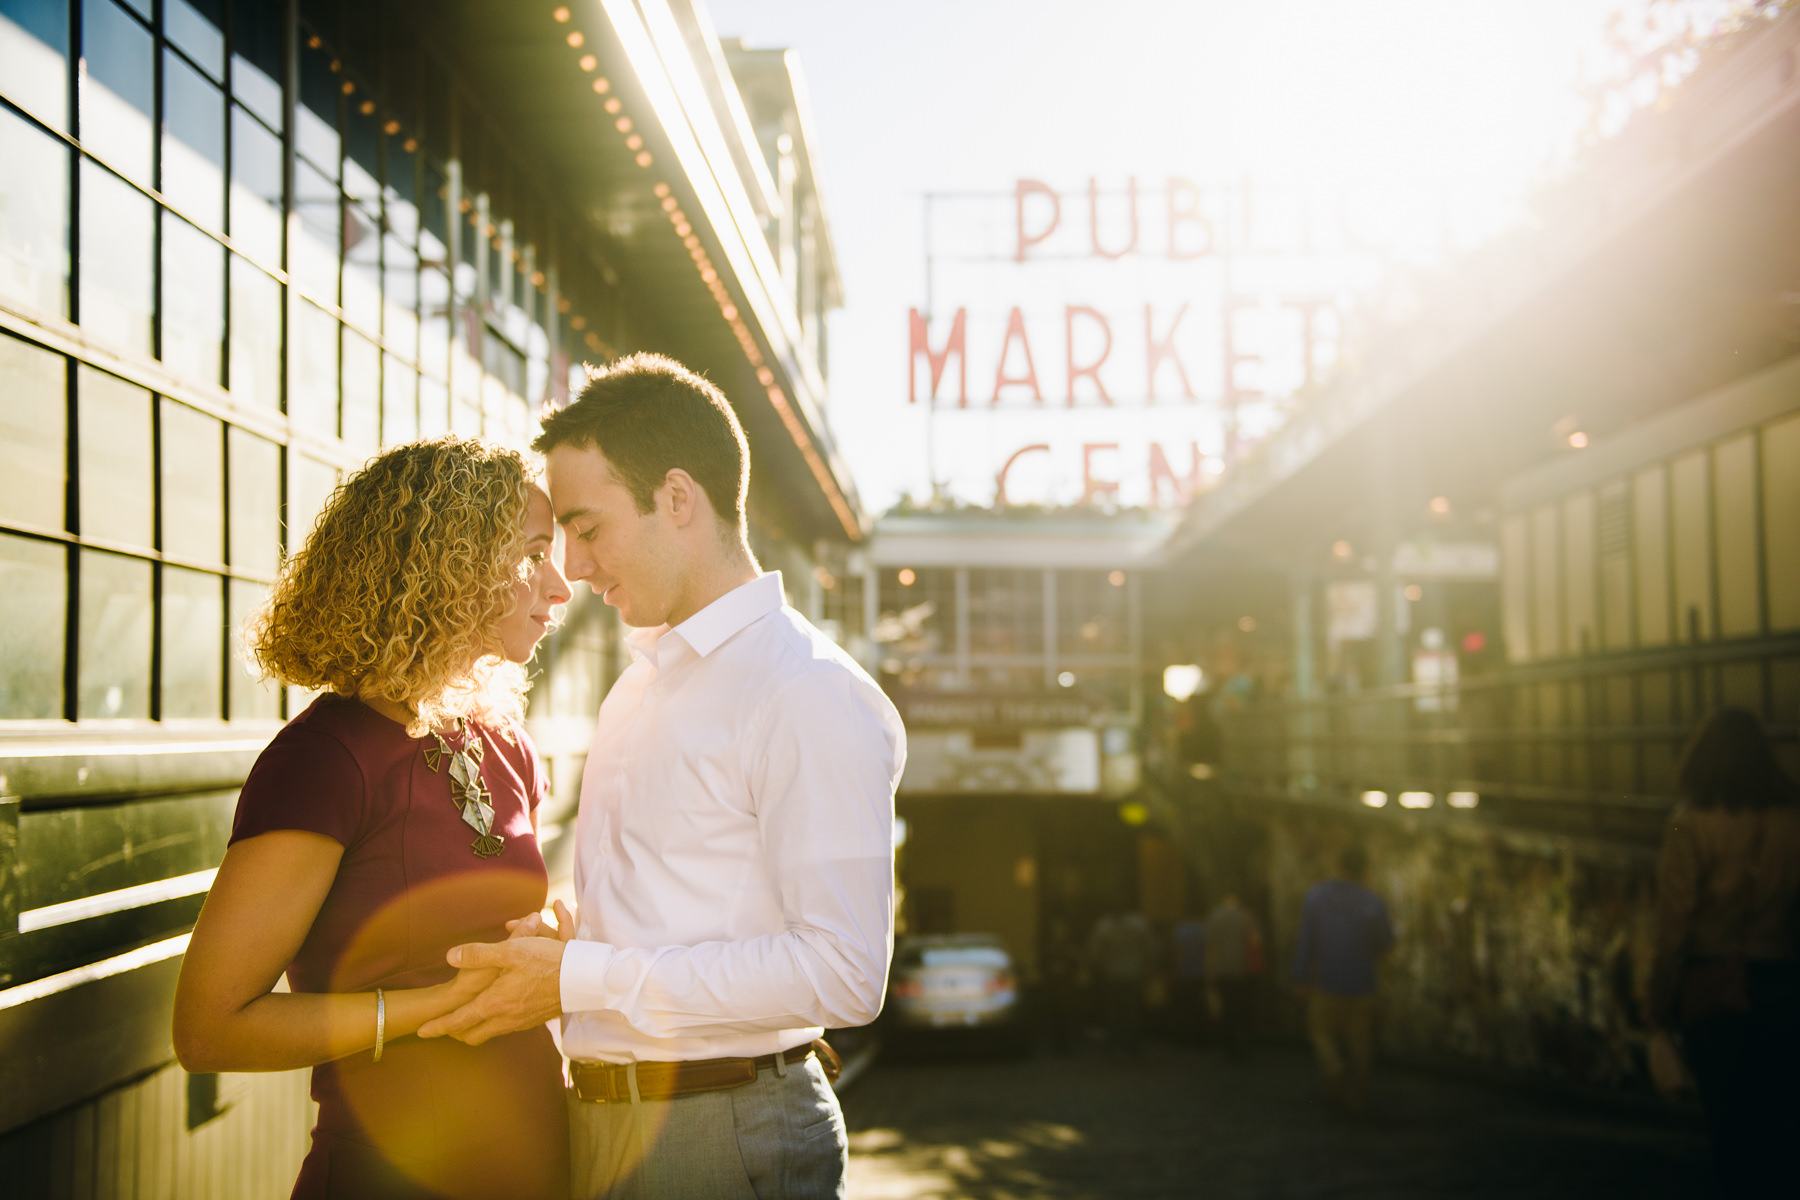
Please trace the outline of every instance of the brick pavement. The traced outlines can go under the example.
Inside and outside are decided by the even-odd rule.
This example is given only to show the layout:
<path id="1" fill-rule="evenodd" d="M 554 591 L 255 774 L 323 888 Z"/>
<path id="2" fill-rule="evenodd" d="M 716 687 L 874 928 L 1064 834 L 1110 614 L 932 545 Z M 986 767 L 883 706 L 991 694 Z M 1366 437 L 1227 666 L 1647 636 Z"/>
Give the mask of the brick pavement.
<path id="1" fill-rule="evenodd" d="M 1122 1062 L 1097 1055 L 1012 1061 L 880 1062 L 843 1097 L 851 1137 L 850 1200 L 993 1200 L 1180 1197 L 1361 1200 L 1451 1197 L 1593 1200 L 1712 1197 L 1705 1136 L 1692 1115 L 1642 1103 L 1587 1099 L 1393 1069 L 1378 1072 L 1370 1115 L 1348 1118 L 1325 1105 L 1309 1061 L 1298 1047 L 1269 1045 L 1236 1060 L 1213 1051 L 1152 1047 L 1137 1061 Z"/>

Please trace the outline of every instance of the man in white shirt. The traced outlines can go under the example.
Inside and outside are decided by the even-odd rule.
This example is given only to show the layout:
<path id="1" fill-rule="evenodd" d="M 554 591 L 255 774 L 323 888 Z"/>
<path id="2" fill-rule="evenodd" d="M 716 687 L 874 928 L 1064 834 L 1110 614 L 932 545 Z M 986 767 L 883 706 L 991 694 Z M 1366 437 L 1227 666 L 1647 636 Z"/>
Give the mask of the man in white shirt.
<path id="1" fill-rule="evenodd" d="M 535 448 L 546 455 L 549 493 L 567 537 L 566 571 L 620 611 L 634 660 L 604 700 L 584 774 L 576 833 L 579 918 L 544 936 L 454 948 L 449 961 L 465 968 L 501 968 L 493 985 L 468 1005 L 419 1031 L 476 1043 L 559 1016 L 578 1096 L 571 1113 L 576 1197 L 842 1196 L 847 1145 L 843 1120 L 813 1045 L 825 1027 L 864 1025 L 879 1012 L 893 944 L 893 795 L 905 758 L 904 732 L 894 707 L 855 662 L 784 602 L 779 574 L 761 574 L 745 538 L 748 450 L 735 416 L 716 387 L 667 359 L 636 354 L 595 375 L 576 402 L 547 418 Z"/>

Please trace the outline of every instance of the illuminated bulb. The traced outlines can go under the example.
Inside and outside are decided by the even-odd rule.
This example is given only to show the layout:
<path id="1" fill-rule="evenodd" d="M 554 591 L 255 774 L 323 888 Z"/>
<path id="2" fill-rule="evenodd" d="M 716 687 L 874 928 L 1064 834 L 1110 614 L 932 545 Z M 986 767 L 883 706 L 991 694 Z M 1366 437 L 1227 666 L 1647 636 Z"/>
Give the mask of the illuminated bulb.
<path id="1" fill-rule="evenodd" d="M 404 150 L 409 153 L 417 152 L 418 144 L 416 138 L 407 138 L 403 144 Z"/>
<path id="2" fill-rule="evenodd" d="M 766 367 L 758 367 L 757 374 L 758 381 L 765 387 L 772 385 L 774 381 L 774 373 Z"/>
<path id="3" fill-rule="evenodd" d="M 726 304 L 721 309 L 722 315 L 729 321 L 737 320 L 739 313 L 734 305 Z"/>
<path id="4" fill-rule="evenodd" d="M 641 149 L 643 142 L 642 137 L 634 133 L 625 140 L 629 150 L 637 150 Z"/>
<path id="5" fill-rule="evenodd" d="M 569 7 L 563 6 L 555 9 L 552 14 L 554 20 L 559 23 L 567 23 L 571 18 L 571 13 Z"/>
<path id="6" fill-rule="evenodd" d="M 640 151 L 636 156 L 635 160 L 636 164 L 642 168 L 647 168 L 652 165 L 653 160 L 652 155 L 647 151 Z"/>
<path id="7" fill-rule="evenodd" d="M 1417 584 L 1408 584 L 1404 590 L 1404 596 L 1409 602 L 1418 603 L 1422 598 L 1422 587 Z"/>
<path id="8" fill-rule="evenodd" d="M 1581 431 L 1577 431 L 1570 434 L 1568 439 L 1568 443 L 1571 448 L 1578 449 L 1585 449 L 1589 443 L 1588 435 Z"/>
<path id="9" fill-rule="evenodd" d="M 578 60 L 578 64 L 583 72 L 593 72 L 597 67 L 597 57 L 592 54 L 587 54 Z"/>
<path id="10" fill-rule="evenodd" d="M 355 84 L 347 79 L 341 86 L 343 94 L 348 95 L 353 94 L 355 90 Z"/>
<path id="11" fill-rule="evenodd" d="M 1446 797 L 1449 807 L 1463 809 L 1472 809 L 1477 807 L 1480 799 L 1478 793 L 1470 791 L 1452 791 Z"/>
<path id="12" fill-rule="evenodd" d="M 573 48 L 579 48 L 584 44 L 585 40 L 584 34 L 578 30 L 573 30 L 567 36 L 567 44 Z"/>
<path id="13" fill-rule="evenodd" d="M 1333 557 L 1341 561 L 1346 561 L 1350 559 L 1353 553 L 1353 546 L 1346 540 L 1338 540 L 1332 544 L 1331 551 Z"/>
<path id="14" fill-rule="evenodd" d="M 1439 496 L 1432 499 L 1429 503 L 1429 508 L 1432 513 L 1438 515 L 1447 515 L 1450 511 L 1450 503 L 1447 497 Z"/>
<path id="15" fill-rule="evenodd" d="M 709 266 L 702 270 L 701 275 L 703 280 L 710 282 L 717 277 L 716 272 Z"/>
<path id="16" fill-rule="evenodd" d="M 625 116 L 621 116 L 615 122 L 615 127 L 620 133 L 629 133 L 633 127 L 631 119 Z"/>
<path id="17" fill-rule="evenodd" d="M 1433 806 L 1434 800 L 1433 793 L 1426 791 L 1406 791 L 1399 794 L 1399 803 L 1401 807 L 1411 809 L 1427 809 Z"/>
<path id="18" fill-rule="evenodd" d="M 699 245 L 699 240 L 696 235 L 690 233 L 683 238 L 683 244 L 692 251 L 698 249 Z"/>
<path id="19" fill-rule="evenodd" d="M 595 78 L 592 84 L 593 90 L 599 94 L 604 94 L 610 90 L 610 82 L 606 77 Z"/>
<path id="20" fill-rule="evenodd" d="M 1387 805 L 1388 797 L 1385 792 L 1377 790 L 1370 790 L 1361 793 L 1360 802 L 1365 806 L 1373 808 L 1381 808 Z"/>
<path id="21" fill-rule="evenodd" d="M 678 201 L 672 196 L 668 195 L 665 190 L 661 205 L 664 210 L 672 213 L 679 208 Z"/>
<path id="22" fill-rule="evenodd" d="M 570 324 L 572 329 L 579 331 L 585 329 L 586 325 L 585 318 L 578 315 L 571 318 Z"/>
<path id="23" fill-rule="evenodd" d="M 674 225 L 675 230 L 679 236 L 685 238 L 691 235 L 692 231 L 692 227 L 685 220 L 677 219 Z"/>
<path id="24" fill-rule="evenodd" d="M 359 111 L 364 115 L 371 115 L 375 109 L 375 104 L 373 100 L 365 100 L 359 107 Z"/>
<path id="25" fill-rule="evenodd" d="M 653 186 L 653 193 L 660 198 L 665 198 L 669 196 L 670 192 L 670 186 L 665 182 L 660 181 Z"/>
<path id="26" fill-rule="evenodd" d="M 903 568 L 898 573 L 897 577 L 901 586 L 908 587 L 912 586 L 916 581 L 916 574 L 911 568 Z"/>
<path id="27" fill-rule="evenodd" d="M 397 120 L 389 120 L 384 126 L 384 132 L 390 136 L 399 133 L 400 125 Z"/>
<path id="28" fill-rule="evenodd" d="M 1120 587 L 1124 586 L 1126 579 L 1125 573 L 1121 570 L 1116 569 L 1109 572 L 1107 579 L 1108 583 L 1114 587 Z"/>
<path id="29" fill-rule="evenodd" d="M 611 97 L 604 103 L 604 110 L 610 114 L 616 114 L 622 110 L 622 102 L 616 97 Z"/>
<path id="30" fill-rule="evenodd" d="M 1063 671 L 1058 674 L 1057 679 L 1059 686 L 1066 688 L 1072 688 L 1076 682 L 1076 677 L 1074 673 L 1069 671 Z"/>

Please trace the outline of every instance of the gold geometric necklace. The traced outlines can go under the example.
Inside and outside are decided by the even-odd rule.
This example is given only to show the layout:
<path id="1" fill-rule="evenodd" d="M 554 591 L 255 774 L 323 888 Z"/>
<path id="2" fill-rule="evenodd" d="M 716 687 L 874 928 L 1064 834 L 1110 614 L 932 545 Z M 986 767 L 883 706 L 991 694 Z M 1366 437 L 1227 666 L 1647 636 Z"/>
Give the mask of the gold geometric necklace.
<path id="1" fill-rule="evenodd" d="M 431 740 L 423 748 L 426 765 L 435 773 L 446 758 L 449 762 L 448 772 L 453 786 L 452 800 L 459 808 L 462 820 L 479 835 L 470 845 L 473 853 L 482 858 L 497 856 L 503 848 L 504 838 L 492 832 L 494 817 L 492 802 L 480 776 L 480 765 L 486 748 L 481 739 L 470 732 L 466 720 L 458 718 L 458 727 L 462 744 L 455 752 L 435 729 L 431 731 Z"/>

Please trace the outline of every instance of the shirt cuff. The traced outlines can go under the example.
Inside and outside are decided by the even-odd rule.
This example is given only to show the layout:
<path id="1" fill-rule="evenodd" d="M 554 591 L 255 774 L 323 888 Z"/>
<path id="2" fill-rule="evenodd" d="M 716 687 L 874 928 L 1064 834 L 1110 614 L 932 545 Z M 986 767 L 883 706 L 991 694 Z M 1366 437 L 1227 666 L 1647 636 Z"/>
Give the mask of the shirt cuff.
<path id="1" fill-rule="evenodd" d="M 605 977 L 613 955 L 613 947 L 604 943 L 576 940 L 565 944 L 559 975 L 560 995 L 563 1013 L 568 1014 L 605 1008 L 610 997 L 605 984 Z"/>

